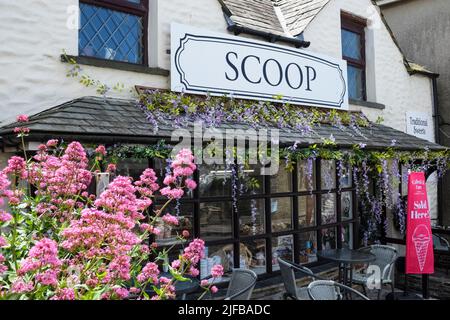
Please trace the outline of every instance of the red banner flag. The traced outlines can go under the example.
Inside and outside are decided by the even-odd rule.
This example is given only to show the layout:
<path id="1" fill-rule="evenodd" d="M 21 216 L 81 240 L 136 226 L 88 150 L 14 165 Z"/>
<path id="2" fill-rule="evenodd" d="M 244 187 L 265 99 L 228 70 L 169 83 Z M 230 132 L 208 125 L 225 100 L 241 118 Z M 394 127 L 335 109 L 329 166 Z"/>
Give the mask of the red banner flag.
<path id="1" fill-rule="evenodd" d="M 406 274 L 430 274 L 434 273 L 434 262 L 433 243 L 429 210 L 426 187 L 425 176 L 423 172 L 413 172 L 409 174 L 408 185 L 407 227 L 406 238 Z"/>

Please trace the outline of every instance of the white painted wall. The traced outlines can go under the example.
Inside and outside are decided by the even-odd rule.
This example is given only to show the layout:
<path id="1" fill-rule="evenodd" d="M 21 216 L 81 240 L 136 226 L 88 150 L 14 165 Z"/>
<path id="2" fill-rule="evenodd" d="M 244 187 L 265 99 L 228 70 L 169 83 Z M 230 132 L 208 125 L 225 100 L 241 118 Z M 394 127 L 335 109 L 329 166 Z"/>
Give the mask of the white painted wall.
<path id="1" fill-rule="evenodd" d="M 24 0 L 18 1 L 0 0 L 0 109 L 0 126 L 9 123 L 20 113 L 32 114 L 81 96 L 96 95 L 95 90 L 85 88 L 72 79 L 65 76 L 69 65 L 60 62 L 60 56 L 64 48 L 69 55 L 78 55 L 78 30 L 67 28 L 67 22 L 74 18 L 67 11 L 78 6 L 78 0 Z M 351 110 L 361 110 L 373 121 L 380 115 L 384 117 L 385 124 L 406 132 L 406 122 L 405 111 L 410 110 L 432 113 L 432 98 L 431 83 L 428 78 L 420 75 L 410 76 L 403 65 L 403 58 L 383 24 L 375 24 L 374 28 L 367 29 L 368 75 L 369 100 L 387 105 L 385 110 L 377 110 L 354 106 Z M 212 31 L 226 32 L 226 24 L 218 0 L 149 0 L 151 9 L 149 28 L 150 65 L 166 69 L 170 68 L 170 58 L 166 51 L 170 48 L 169 26 L 171 22 L 178 22 L 208 29 Z M 313 42 L 308 51 L 323 53 L 337 58 L 341 58 L 340 21 L 340 11 L 344 10 L 371 20 L 377 16 L 375 9 L 370 0 L 331 0 L 307 28 L 304 34 L 305 40 Z M 84 71 L 94 78 L 111 85 L 120 82 L 131 89 L 135 84 L 161 88 L 169 88 L 169 82 L 167 77 L 86 66 L 83 66 Z M 436 203 L 436 189 L 433 184 L 430 188 L 430 203 Z M 110 93 L 110 94 L 129 98 L 130 92 L 126 91 L 122 93 Z M 432 213 L 436 214 L 435 204 Z"/>

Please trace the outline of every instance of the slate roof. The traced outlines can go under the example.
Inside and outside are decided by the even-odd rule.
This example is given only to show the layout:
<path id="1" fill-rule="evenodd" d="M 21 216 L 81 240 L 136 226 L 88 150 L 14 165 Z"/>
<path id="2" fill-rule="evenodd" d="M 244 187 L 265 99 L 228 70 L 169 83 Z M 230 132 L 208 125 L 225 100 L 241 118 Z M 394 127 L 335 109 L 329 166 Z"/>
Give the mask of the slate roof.
<path id="1" fill-rule="evenodd" d="M 154 133 L 154 127 L 148 122 L 144 113 L 136 105 L 135 100 L 125 100 L 113 98 L 93 97 L 82 97 L 42 112 L 30 117 L 30 121 L 27 125 L 32 131 L 30 138 L 38 140 L 62 137 L 66 140 L 72 140 L 89 141 L 97 143 L 112 142 L 145 143 L 158 140 L 162 138 L 170 138 L 173 131 L 172 120 L 160 121 L 158 132 Z M 360 128 L 362 135 L 349 128 L 343 130 L 327 124 L 323 124 L 314 128 L 314 132 L 309 136 L 305 136 L 294 130 L 280 129 L 280 143 L 292 143 L 298 141 L 300 145 L 319 144 L 323 142 L 322 138 L 328 138 L 333 134 L 337 144 L 343 147 L 350 147 L 354 144 L 363 143 L 369 148 L 379 148 L 391 145 L 393 139 L 397 140 L 396 147 L 400 149 L 411 150 L 418 150 L 427 147 L 433 150 L 445 149 L 441 146 L 415 137 L 389 127 L 375 124 L 367 128 Z M 0 128 L 0 135 L 5 143 L 17 143 L 15 136 L 12 132 L 14 127 L 19 126 L 17 122 Z M 249 125 L 233 123 L 225 123 L 218 129 L 250 129 Z"/>
<path id="2" fill-rule="evenodd" d="M 321 10 L 330 0 L 218 0 L 233 23 L 239 26 L 244 27 L 277 35 L 289 37 L 295 37 L 302 33 L 307 26 Z"/>

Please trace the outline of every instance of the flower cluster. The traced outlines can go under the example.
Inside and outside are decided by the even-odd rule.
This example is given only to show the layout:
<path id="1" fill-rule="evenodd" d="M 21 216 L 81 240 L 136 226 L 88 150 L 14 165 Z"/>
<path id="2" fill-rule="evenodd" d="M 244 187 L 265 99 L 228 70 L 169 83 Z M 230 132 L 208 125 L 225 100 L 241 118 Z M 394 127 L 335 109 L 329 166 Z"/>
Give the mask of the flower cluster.
<path id="1" fill-rule="evenodd" d="M 36 243 L 29 252 L 28 257 L 24 261 L 18 271 L 19 275 L 23 276 L 28 273 L 36 272 L 34 278 L 35 282 L 45 286 L 51 286 L 56 287 L 58 284 L 58 276 L 62 263 L 62 262 L 58 257 L 58 245 L 56 241 L 46 238 L 44 238 Z M 21 286 L 19 281 L 18 287 Z"/>
<path id="2" fill-rule="evenodd" d="M 182 256 L 185 260 L 190 262 L 195 265 L 196 264 L 202 259 L 204 258 L 204 254 L 205 244 L 203 240 L 199 239 L 194 239 L 184 250 L 184 252 Z"/>
<path id="3" fill-rule="evenodd" d="M 157 287 L 156 294 L 150 299 L 171 299 L 176 297 L 175 285 L 178 280 L 174 278 L 161 277 L 159 261 L 168 259 L 169 249 L 157 253 L 158 247 L 155 242 L 150 246 L 146 245 L 149 234 L 158 235 L 165 226 L 179 226 L 180 222 L 176 216 L 157 210 L 145 221 L 147 212 L 157 191 L 168 197 L 165 207 L 174 199 L 181 197 L 187 189 L 193 190 L 197 187 L 195 182 L 190 178 L 196 168 L 191 150 L 183 150 L 178 153 L 165 179 L 166 189 L 159 190 L 158 178 L 152 169 L 146 169 L 137 182 L 126 176 L 117 176 L 99 196 L 91 195 L 87 192 L 93 173 L 88 168 L 89 159 L 85 150 L 79 142 L 72 142 L 65 148 L 59 146 L 59 141 L 53 139 L 39 146 L 36 155 L 29 159 L 13 156 L 0 174 L 0 205 L 7 199 L 8 211 L 0 210 L 0 223 L 9 227 L 0 229 L 0 274 L 6 282 L 7 288 L 0 284 L 0 298 L 14 298 L 65 300 L 84 299 L 126 299 L 131 294 L 146 298 L 145 288 L 150 283 Z M 178 266 L 177 273 L 181 280 L 184 275 L 199 276 L 197 265 L 203 257 L 204 241 L 197 239 L 188 245 L 184 252 L 172 265 Z M 106 148 L 100 145 L 95 151 L 95 164 L 107 155 Z M 185 229 L 178 239 L 184 242 L 191 235 Z M 31 184 L 36 191 L 32 194 L 21 186 Z M 150 253 L 156 253 L 157 260 L 149 261 Z M 109 165 L 107 171 L 115 171 L 115 165 Z M 21 117 L 22 122 L 28 121 L 28 117 Z M 132 282 L 136 287 L 127 287 Z"/>
<path id="4" fill-rule="evenodd" d="M 161 194 L 171 199 L 178 199 L 182 198 L 185 192 L 183 188 L 187 188 L 191 190 L 195 189 L 197 186 L 195 182 L 190 178 L 193 174 L 197 167 L 194 162 L 194 157 L 190 149 L 182 149 L 176 156 L 174 161 L 172 161 L 170 165 L 171 173 L 166 176 L 163 182 L 166 186 L 166 187 L 160 190 Z"/>
<path id="5" fill-rule="evenodd" d="M 137 276 L 137 280 L 142 283 L 146 282 L 150 280 L 152 283 L 157 284 L 158 282 L 158 276 L 160 272 L 157 264 L 152 262 L 151 262 L 147 264 L 146 264 L 139 275 Z"/>
<path id="6" fill-rule="evenodd" d="M 56 269 L 61 266 L 61 262 L 58 257 L 58 244 L 53 240 L 45 238 L 38 242 L 33 246 L 29 252 L 28 258 L 23 263 L 19 273 L 23 274 L 32 271 L 48 267 Z"/>

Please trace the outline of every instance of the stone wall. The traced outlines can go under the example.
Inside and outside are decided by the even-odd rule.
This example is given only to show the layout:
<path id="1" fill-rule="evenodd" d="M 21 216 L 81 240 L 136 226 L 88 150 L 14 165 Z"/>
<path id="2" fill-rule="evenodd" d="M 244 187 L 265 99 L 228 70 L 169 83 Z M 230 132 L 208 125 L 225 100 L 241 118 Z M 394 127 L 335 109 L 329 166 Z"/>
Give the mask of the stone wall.
<path id="1" fill-rule="evenodd" d="M 439 276 L 430 276 L 429 281 L 429 285 L 430 297 L 438 299 L 450 299 L 450 277 L 444 275 L 443 273 L 439 272 Z M 407 275 L 408 292 L 414 292 L 420 294 L 422 293 L 422 276 L 418 275 Z M 396 276 L 395 287 L 403 290 L 404 286 L 405 277 L 404 275 Z"/>

